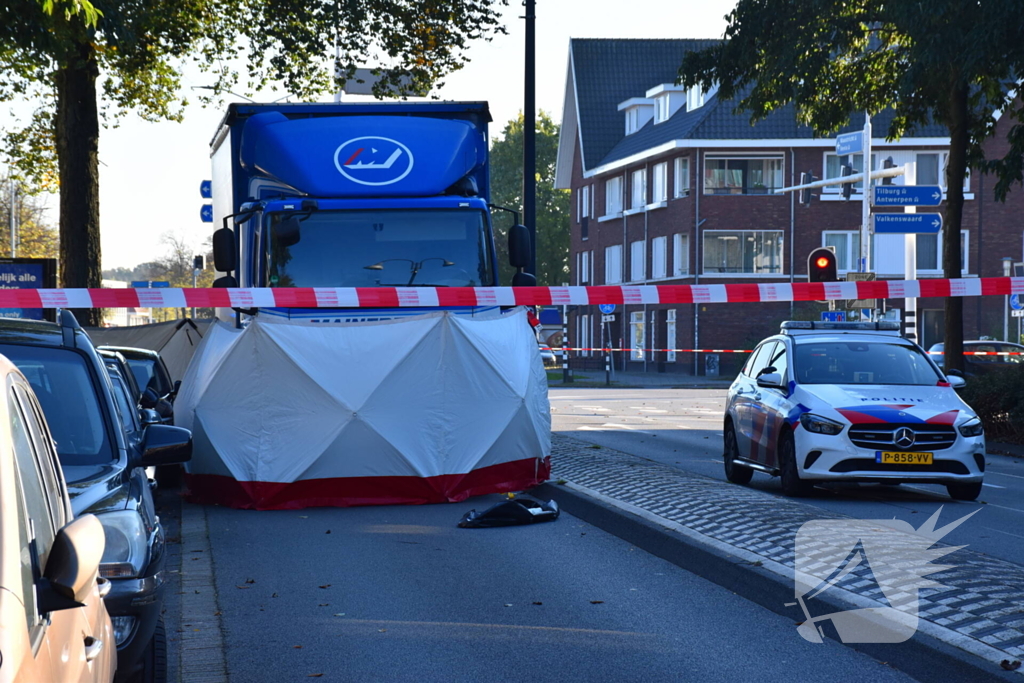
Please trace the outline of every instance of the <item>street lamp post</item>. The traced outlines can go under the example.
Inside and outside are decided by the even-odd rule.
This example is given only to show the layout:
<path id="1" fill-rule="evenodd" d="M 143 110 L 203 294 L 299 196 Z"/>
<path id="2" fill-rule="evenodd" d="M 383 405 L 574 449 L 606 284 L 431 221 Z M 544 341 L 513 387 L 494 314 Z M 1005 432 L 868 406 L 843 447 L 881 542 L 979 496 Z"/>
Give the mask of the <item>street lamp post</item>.
<path id="1" fill-rule="evenodd" d="M 1008 311 L 1009 307 L 1009 296 L 1004 294 L 1004 310 L 1003 341 L 1008 343 L 1008 319 L 1009 315 Z M 1003 271 L 1004 277 L 1010 277 L 1013 263 L 1013 259 L 1009 257 L 1005 257 L 1002 259 Z"/>

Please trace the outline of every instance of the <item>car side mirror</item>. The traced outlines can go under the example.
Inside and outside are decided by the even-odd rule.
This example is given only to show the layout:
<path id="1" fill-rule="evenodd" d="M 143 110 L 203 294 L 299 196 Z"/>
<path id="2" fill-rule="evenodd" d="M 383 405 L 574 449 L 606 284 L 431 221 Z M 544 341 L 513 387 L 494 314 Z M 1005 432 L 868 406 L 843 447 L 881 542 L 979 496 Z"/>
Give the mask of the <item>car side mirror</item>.
<path id="1" fill-rule="evenodd" d="M 757 378 L 756 382 L 759 387 L 768 388 L 781 389 L 785 388 L 783 377 L 778 373 L 774 372 L 770 372 L 762 375 Z"/>
<path id="2" fill-rule="evenodd" d="M 147 387 L 142 393 L 140 400 L 140 404 L 143 409 L 155 409 L 157 406 L 160 399 L 156 391 L 151 387 Z"/>
<path id="3" fill-rule="evenodd" d="M 947 380 L 950 386 L 954 389 L 960 389 L 966 386 L 966 379 L 958 374 L 947 374 Z"/>
<path id="4" fill-rule="evenodd" d="M 160 415 L 154 408 L 145 408 L 140 411 L 141 420 L 143 427 L 147 427 L 150 425 L 159 424 L 163 421 Z"/>
<path id="5" fill-rule="evenodd" d="M 145 431 L 142 444 L 143 454 L 139 466 L 144 467 L 182 463 L 191 460 L 193 443 L 191 433 L 188 429 L 161 424 L 150 424 Z"/>
<path id="6" fill-rule="evenodd" d="M 37 587 L 40 611 L 44 614 L 49 612 L 80 607 L 88 597 L 98 573 L 99 566 L 105 547 L 105 535 L 102 525 L 94 515 L 83 514 L 57 532 L 41 578 Z"/>

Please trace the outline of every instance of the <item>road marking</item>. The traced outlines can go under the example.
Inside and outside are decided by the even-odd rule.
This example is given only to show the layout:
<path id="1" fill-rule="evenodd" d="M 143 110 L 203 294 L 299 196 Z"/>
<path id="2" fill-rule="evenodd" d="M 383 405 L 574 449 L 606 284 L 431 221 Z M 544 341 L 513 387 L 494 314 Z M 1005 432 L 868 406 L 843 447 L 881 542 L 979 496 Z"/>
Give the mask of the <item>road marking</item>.
<path id="1" fill-rule="evenodd" d="M 599 406 L 581 405 L 575 405 L 574 408 L 582 409 L 587 410 L 591 410 L 605 412 L 610 412 L 610 409 Z"/>
<path id="2" fill-rule="evenodd" d="M 990 487 L 993 488 L 1004 489 L 1008 487 L 996 485 L 983 482 L 982 486 L 986 487 Z"/>
<path id="3" fill-rule="evenodd" d="M 1009 507 L 991 503 L 986 503 L 991 507 L 995 507 L 1012 511 L 1022 513 L 1024 513 L 1024 510 L 1016 508 Z"/>
<path id="4" fill-rule="evenodd" d="M 1001 530 L 989 527 L 982 527 L 988 530 L 993 531 L 1018 538 L 1024 539 L 1024 536 Z"/>
<path id="5" fill-rule="evenodd" d="M 999 472 L 995 470 L 988 470 L 985 474 L 997 474 L 1001 476 L 1011 477 L 1013 478 L 1024 479 L 1024 476 L 1017 475 L 1005 473 L 1003 472 Z"/>

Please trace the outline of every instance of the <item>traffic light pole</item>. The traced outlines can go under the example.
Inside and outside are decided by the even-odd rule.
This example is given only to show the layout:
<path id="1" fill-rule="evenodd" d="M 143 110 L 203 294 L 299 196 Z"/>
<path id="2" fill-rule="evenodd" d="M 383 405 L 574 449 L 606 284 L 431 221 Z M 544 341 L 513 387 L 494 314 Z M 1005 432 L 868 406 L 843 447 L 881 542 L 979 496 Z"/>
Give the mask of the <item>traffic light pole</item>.
<path id="1" fill-rule="evenodd" d="M 865 273 L 871 271 L 871 184 L 873 168 L 871 162 L 871 129 L 870 115 L 865 111 L 865 123 L 863 135 L 863 157 L 862 168 L 864 175 L 863 189 L 861 239 L 861 257 L 858 270 Z"/>

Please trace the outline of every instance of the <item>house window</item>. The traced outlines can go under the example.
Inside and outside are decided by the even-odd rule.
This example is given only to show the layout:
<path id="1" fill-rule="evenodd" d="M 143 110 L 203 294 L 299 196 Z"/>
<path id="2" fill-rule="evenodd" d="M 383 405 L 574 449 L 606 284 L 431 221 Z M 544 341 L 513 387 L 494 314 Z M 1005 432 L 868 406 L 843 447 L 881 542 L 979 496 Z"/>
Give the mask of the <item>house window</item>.
<path id="1" fill-rule="evenodd" d="M 606 202 L 605 211 L 606 216 L 614 216 L 622 212 L 622 176 L 617 176 L 606 181 L 605 186 L 605 198 Z"/>
<path id="2" fill-rule="evenodd" d="M 704 231 L 703 244 L 704 250 L 703 269 L 705 273 L 734 273 L 766 275 L 782 273 L 783 241 L 783 231 L 726 231 Z"/>
<path id="3" fill-rule="evenodd" d="M 652 240 L 652 265 L 651 276 L 654 280 L 667 278 L 667 237 L 657 237 Z"/>
<path id="4" fill-rule="evenodd" d="M 591 340 L 590 315 L 581 315 L 578 324 L 579 325 L 577 337 L 579 348 L 588 349 L 591 347 Z M 576 353 L 581 356 L 590 356 L 592 351 L 584 350 Z"/>
<path id="5" fill-rule="evenodd" d="M 667 161 L 654 165 L 653 170 L 653 182 L 652 203 L 667 202 Z"/>
<path id="6" fill-rule="evenodd" d="M 780 156 L 749 158 L 713 156 L 708 155 L 705 159 L 704 186 L 704 194 L 768 194 L 783 186 L 783 158 Z"/>
<path id="7" fill-rule="evenodd" d="M 920 153 L 916 154 L 916 185 L 946 185 L 944 179 L 940 184 L 940 153 Z"/>
<path id="8" fill-rule="evenodd" d="M 630 314 L 631 338 L 631 360 L 644 360 L 645 338 L 645 328 L 644 315 L 643 311 L 635 311 Z"/>
<path id="9" fill-rule="evenodd" d="M 691 111 L 703 106 L 705 99 L 705 95 L 700 86 L 692 86 L 687 92 L 687 111 Z"/>
<path id="10" fill-rule="evenodd" d="M 839 156 L 835 154 L 826 154 L 825 159 L 825 178 L 829 179 L 841 177 L 841 167 L 843 162 L 847 160 L 850 155 Z M 852 162 L 848 161 L 846 162 L 852 164 L 855 173 L 863 173 L 863 154 L 856 154 L 852 156 Z M 841 188 L 840 184 L 823 188 L 826 193 L 841 193 Z M 854 190 L 861 193 L 863 189 L 863 182 L 853 183 Z M 872 154 L 872 170 L 877 169 L 877 155 Z"/>
<path id="11" fill-rule="evenodd" d="M 631 200 L 630 209 L 640 209 L 646 206 L 647 189 L 646 176 L 646 169 L 640 169 L 632 173 L 631 180 Z"/>
<path id="12" fill-rule="evenodd" d="M 674 198 L 679 198 L 688 196 L 690 187 L 689 157 L 682 157 L 675 159 Z"/>
<path id="13" fill-rule="evenodd" d="M 675 234 L 673 237 L 673 276 L 678 277 L 689 275 L 688 235 L 682 234 Z"/>
<path id="14" fill-rule="evenodd" d="M 587 251 L 583 251 L 578 254 L 579 258 L 578 277 L 578 284 L 583 285 L 588 285 L 591 281 L 590 272 L 591 274 L 591 252 Z"/>
<path id="15" fill-rule="evenodd" d="M 904 254 L 905 236 L 901 234 L 876 234 L 873 241 L 872 270 L 881 275 L 903 275 L 905 271 Z M 916 259 L 918 275 L 942 275 L 942 234 L 917 234 Z M 969 272 L 968 261 L 969 232 L 964 229 L 961 233 L 961 272 L 965 274 Z"/>
<path id="16" fill-rule="evenodd" d="M 824 231 L 822 235 L 822 244 L 826 247 L 832 247 L 836 255 L 837 270 L 841 272 L 848 271 L 858 271 L 857 264 L 860 257 L 860 233 L 856 231 Z"/>
<path id="17" fill-rule="evenodd" d="M 626 135 L 629 135 L 637 131 L 639 127 L 639 110 L 637 107 L 633 107 L 626 110 L 625 119 L 626 117 Z"/>
<path id="18" fill-rule="evenodd" d="M 668 349 L 666 359 L 669 362 L 674 362 L 676 359 L 676 353 L 675 349 L 677 344 L 676 327 L 676 309 L 671 309 L 667 311 L 666 328 L 666 344 Z"/>
<path id="19" fill-rule="evenodd" d="M 640 282 L 646 280 L 646 265 L 645 260 L 646 252 L 645 248 L 646 246 L 645 241 L 633 241 L 630 246 L 631 254 L 630 282 Z"/>
<path id="20" fill-rule="evenodd" d="M 605 248 L 605 284 L 618 284 L 622 282 L 622 245 L 615 245 Z"/>
<path id="21" fill-rule="evenodd" d="M 588 218 L 590 215 L 590 185 L 581 188 L 580 195 L 580 200 L 578 214 L 580 218 Z"/>
<path id="22" fill-rule="evenodd" d="M 668 120 L 670 117 L 670 103 L 669 98 L 666 94 L 655 99 L 655 123 L 661 123 Z"/>

